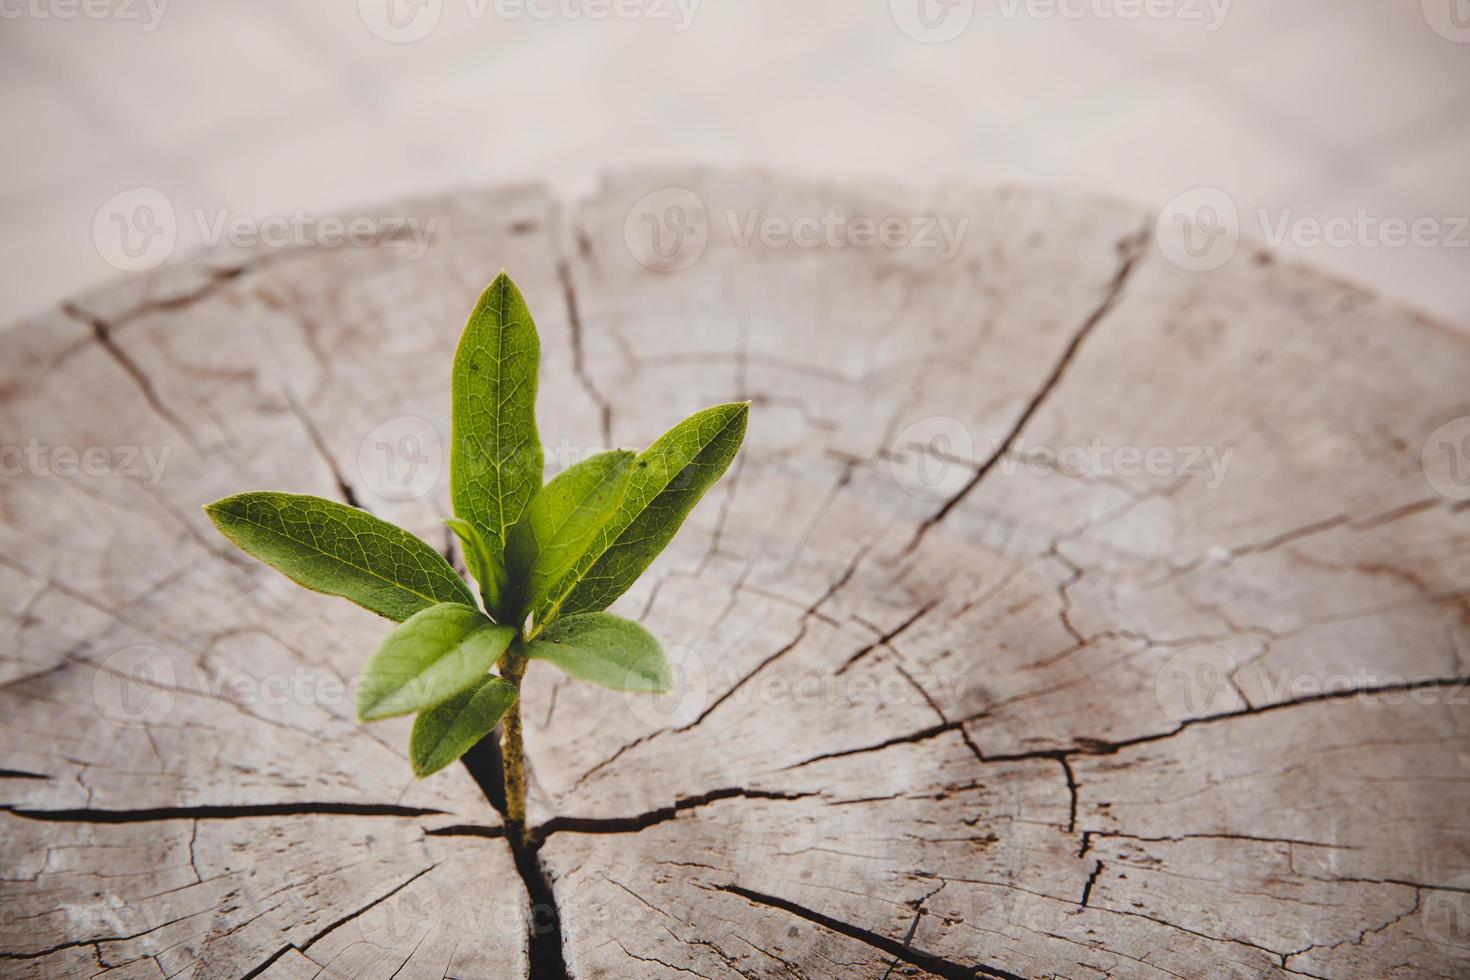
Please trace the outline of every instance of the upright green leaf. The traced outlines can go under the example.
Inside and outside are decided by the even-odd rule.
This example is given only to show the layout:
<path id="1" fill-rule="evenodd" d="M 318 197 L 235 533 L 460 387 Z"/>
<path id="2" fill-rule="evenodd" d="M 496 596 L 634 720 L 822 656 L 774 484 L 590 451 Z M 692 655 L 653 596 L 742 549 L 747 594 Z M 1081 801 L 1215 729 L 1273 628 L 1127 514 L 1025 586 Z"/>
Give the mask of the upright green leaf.
<path id="1" fill-rule="evenodd" d="M 631 586 L 661 552 L 702 496 L 725 472 L 738 451 L 746 431 L 749 402 L 722 405 L 700 411 L 672 428 L 640 455 L 630 486 L 616 517 L 608 525 L 589 557 L 591 567 L 581 574 L 561 610 L 563 615 L 605 609 Z"/>
<path id="2" fill-rule="evenodd" d="M 666 658 L 656 639 L 638 623 L 600 612 L 565 616 L 550 624 L 540 637 L 526 645 L 525 656 L 551 663 L 570 676 L 616 690 L 656 693 L 667 693 L 671 686 Z"/>
<path id="3" fill-rule="evenodd" d="M 473 593 L 439 553 L 417 537 L 362 510 L 316 497 L 272 492 L 249 492 L 221 499 L 203 508 L 216 526 L 235 546 L 280 570 L 297 583 L 315 591 L 341 596 L 395 621 L 403 621 L 423 609 L 445 602 L 474 603 Z"/>
<path id="4" fill-rule="evenodd" d="M 482 738 L 491 732 L 518 695 L 516 688 L 498 676 L 486 675 L 464 691 L 434 707 L 420 713 L 415 720 L 410 739 L 410 758 L 414 774 L 421 778 L 438 771 L 459 758 Z"/>
<path id="5" fill-rule="evenodd" d="M 508 535 L 542 481 L 543 458 L 534 416 L 540 341 L 523 296 L 503 271 L 483 293 L 463 332 L 454 361 L 452 377 L 452 434 L 450 484 L 454 511 L 479 529 L 492 556 L 501 561 Z"/>
<path id="6" fill-rule="evenodd" d="M 505 622 L 502 606 L 507 587 L 507 578 L 503 564 L 491 554 L 483 538 L 473 524 L 459 518 L 449 518 L 444 523 L 460 538 L 467 567 L 479 585 L 485 609 L 499 622 Z"/>
<path id="7" fill-rule="evenodd" d="M 507 573 L 517 589 L 517 623 L 531 616 L 533 633 L 554 616 L 575 582 L 575 573 L 589 549 L 595 544 L 608 521 L 616 514 L 637 464 L 634 452 L 614 451 L 596 456 L 570 467 L 547 484 L 535 497 L 511 535 L 507 551 Z"/>
<path id="8" fill-rule="evenodd" d="M 376 720 L 428 709 L 459 693 L 485 675 L 509 645 L 516 632 L 512 627 L 496 625 L 471 606 L 447 602 L 421 611 L 394 630 L 382 644 L 360 680 L 356 701 L 359 720 Z"/>

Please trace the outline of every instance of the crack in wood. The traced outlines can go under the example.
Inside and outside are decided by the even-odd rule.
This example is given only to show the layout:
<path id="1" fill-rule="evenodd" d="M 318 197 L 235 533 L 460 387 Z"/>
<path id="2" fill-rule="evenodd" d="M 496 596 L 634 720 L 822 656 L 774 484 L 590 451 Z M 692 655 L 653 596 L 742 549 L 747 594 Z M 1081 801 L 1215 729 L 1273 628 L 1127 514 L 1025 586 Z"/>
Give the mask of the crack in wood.
<path id="1" fill-rule="evenodd" d="M 320 802 L 210 806 L 186 806 L 123 810 L 85 808 L 75 809 L 34 809 L 0 805 L 0 810 L 21 818 L 38 821 L 110 824 L 122 824 L 181 819 L 223 820 L 296 815 L 331 815 L 381 817 L 414 817 L 444 815 L 443 810 L 393 805 Z"/>
<path id="2" fill-rule="evenodd" d="M 897 959 L 949 980 L 971 980 L 978 975 L 1006 980 L 1024 980 L 1016 974 L 980 963 L 962 964 L 896 941 L 886 936 L 841 920 L 782 898 L 761 893 L 738 885 L 707 886 L 740 897 L 753 904 L 781 910 L 883 952 Z"/>
<path id="3" fill-rule="evenodd" d="M 680 813 L 699 808 L 719 801 L 738 798 L 789 801 L 804 799 L 820 795 L 816 793 L 787 793 L 740 788 L 726 788 L 676 800 L 672 805 L 629 817 L 599 818 L 586 818 L 563 815 L 552 817 L 535 828 L 533 835 L 538 845 L 553 833 L 609 834 L 637 833 L 661 823 L 675 819 Z"/>
<path id="4" fill-rule="evenodd" d="M 984 479 L 1013 447 L 1032 418 L 1060 383 L 1086 339 L 1115 307 L 1152 234 L 1151 227 L 1145 229 L 1118 242 L 1121 261 L 1113 279 L 1106 285 L 1103 298 L 1074 333 L 1050 372 L 1025 406 L 994 452 L 978 466 L 966 484 L 944 502 L 938 510 L 920 523 L 903 551 L 905 555 L 913 553 L 920 545 L 930 529 L 944 520 Z"/>

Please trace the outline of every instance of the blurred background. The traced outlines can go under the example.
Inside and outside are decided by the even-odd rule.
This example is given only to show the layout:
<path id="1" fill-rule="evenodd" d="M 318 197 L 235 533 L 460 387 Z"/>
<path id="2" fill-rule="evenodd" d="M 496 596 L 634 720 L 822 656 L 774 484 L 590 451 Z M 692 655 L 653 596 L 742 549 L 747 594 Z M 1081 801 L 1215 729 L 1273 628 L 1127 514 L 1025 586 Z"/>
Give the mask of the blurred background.
<path id="1" fill-rule="evenodd" d="M 105 241 L 132 221 L 142 232 L 158 207 L 211 217 L 350 214 L 350 207 L 488 182 L 541 181 L 573 200 L 605 170 L 652 162 L 748 165 L 842 178 L 880 177 L 921 184 L 950 177 L 1077 185 L 1161 208 L 1204 187 L 1208 222 L 1236 220 L 1242 232 L 1470 328 L 1470 0 L 379 0 L 0 0 L 0 119 L 6 135 L 0 166 L 0 323 L 44 310 L 74 292 L 144 266 Z M 193 218 L 179 221 L 175 255 L 207 239 Z"/>

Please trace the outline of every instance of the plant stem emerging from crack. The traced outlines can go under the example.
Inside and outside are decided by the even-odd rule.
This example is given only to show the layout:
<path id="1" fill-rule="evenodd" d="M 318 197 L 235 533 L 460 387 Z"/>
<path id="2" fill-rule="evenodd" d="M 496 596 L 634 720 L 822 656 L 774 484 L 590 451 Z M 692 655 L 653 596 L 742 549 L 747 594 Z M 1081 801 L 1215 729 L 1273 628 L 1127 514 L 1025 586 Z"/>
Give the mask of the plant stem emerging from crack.
<path id="1" fill-rule="evenodd" d="M 499 666 L 499 672 L 502 678 L 516 689 L 517 697 L 502 719 L 501 747 L 504 778 L 507 832 L 511 839 L 523 847 L 528 841 L 526 826 L 526 777 L 522 722 L 519 694 L 528 661 L 517 652 L 517 645 L 506 652 Z"/>

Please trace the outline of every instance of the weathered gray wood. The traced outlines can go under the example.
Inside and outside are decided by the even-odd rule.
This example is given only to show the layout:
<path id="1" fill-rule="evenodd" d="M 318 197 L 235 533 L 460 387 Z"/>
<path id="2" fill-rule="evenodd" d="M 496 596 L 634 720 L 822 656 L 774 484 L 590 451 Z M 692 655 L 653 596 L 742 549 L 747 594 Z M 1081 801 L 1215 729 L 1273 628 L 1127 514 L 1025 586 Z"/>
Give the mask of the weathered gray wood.
<path id="1" fill-rule="evenodd" d="M 0 337 L 5 443 L 171 448 L 163 480 L 25 475 L 0 479 L 0 577 L 12 641 L 0 663 L 6 760 L 0 972 L 24 976 L 393 976 L 510 976 L 527 972 L 527 898 L 489 804 L 461 768 L 415 784 L 404 761 L 405 724 L 364 727 L 316 681 L 354 677 L 386 624 L 228 553 L 196 505 L 240 488 L 267 487 L 352 497 L 438 544 L 448 504 L 446 473 L 421 499 L 387 500 L 358 450 L 383 422 L 419 415 L 447 441 L 449 355 L 473 294 L 502 265 L 521 283 L 544 335 L 540 430 L 551 466 L 607 444 L 644 445 L 685 412 L 732 397 L 754 402 L 746 451 L 642 583 L 616 606 L 663 637 L 686 681 L 666 702 L 605 692 L 532 669 L 525 694 L 533 809 L 573 976 L 603 976 L 1257 976 L 1456 976 L 1470 970 L 1470 693 L 1470 513 L 1426 483 L 1419 453 L 1430 431 L 1467 410 L 1470 341 L 1391 303 L 1248 249 L 1212 274 L 1183 273 L 1159 255 L 1144 210 L 1073 194 L 1009 188 L 833 186 L 761 175 L 639 172 L 617 177 L 569 212 L 529 187 L 419 202 L 397 213 L 440 218 L 428 255 L 412 262 L 400 248 L 294 251 L 196 261 L 105 290 Z M 792 220 L 831 209 L 848 216 L 970 218 L 960 252 L 741 244 L 736 235 L 754 213 Z M 688 267 L 662 272 L 639 263 L 640 199 L 669 186 L 693 191 L 708 244 Z M 1028 452 L 1093 446 L 1231 451 L 1224 471 L 1110 475 L 1024 462 Z M 175 676 L 132 716 L 111 691 L 139 663 Z M 299 675 L 311 694 L 264 701 L 253 682 Z M 951 437 L 945 459 L 923 458 L 935 432 Z M 240 679 L 245 696 L 220 694 L 218 677 Z"/>

